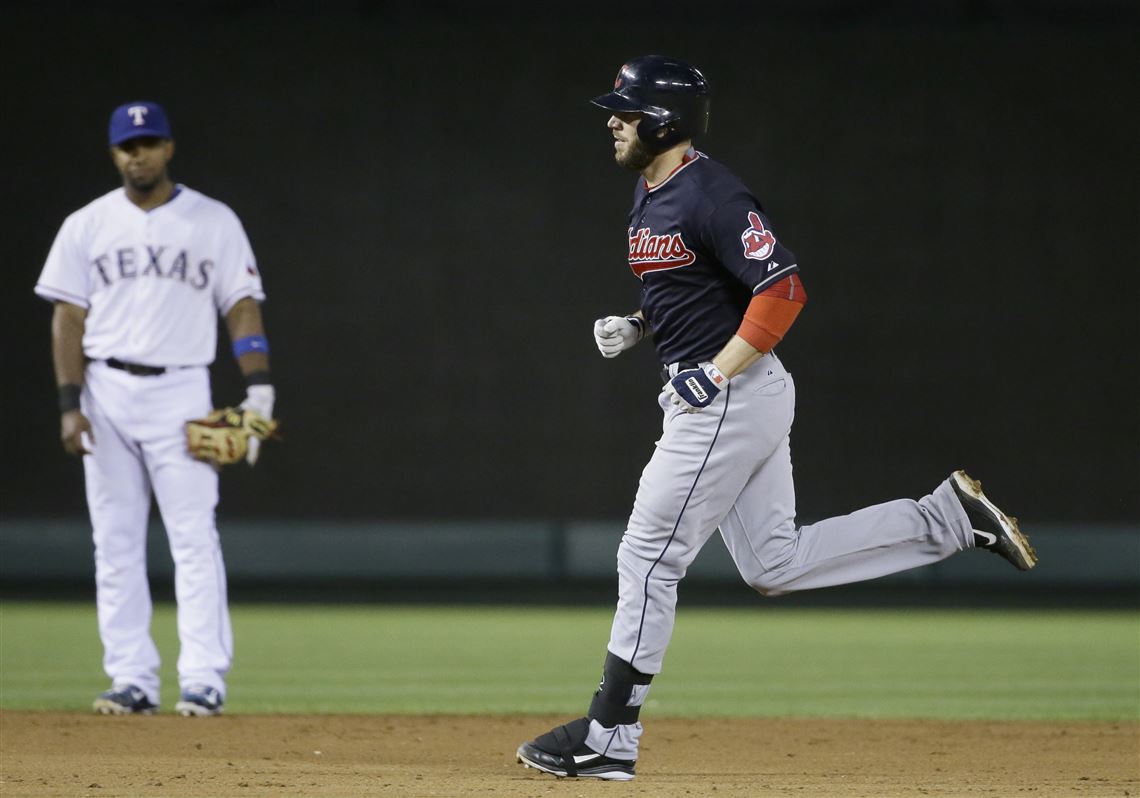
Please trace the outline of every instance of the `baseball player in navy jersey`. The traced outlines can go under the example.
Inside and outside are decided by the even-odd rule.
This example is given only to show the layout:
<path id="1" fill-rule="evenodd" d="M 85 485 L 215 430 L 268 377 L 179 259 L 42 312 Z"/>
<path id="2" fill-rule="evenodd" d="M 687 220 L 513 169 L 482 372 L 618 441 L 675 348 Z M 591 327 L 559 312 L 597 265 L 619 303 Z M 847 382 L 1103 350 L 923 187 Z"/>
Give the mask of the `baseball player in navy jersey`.
<path id="1" fill-rule="evenodd" d="M 87 500 L 94 538 L 98 625 L 111 687 L 94 701 L 95 711 L 105 714 L 151 714 L 159 707 L 159 654 L 150 633 L 152 607 L 146 572 L 146 534 L 152 491 L 157 501 L 174 561 L 180 653 L 177 664 L 181 692 L 175 711 L 188 716 L 218 715 L 222 710 L 232 655 L 232 634 L 227 602 L 226 578 L 215 517 L 218 494 L 218 469 L 189 455 L 184 423 L 208 414 L 212 407 L 208 368 L 215 355 L 218 313 L 224 317 L 248 391 L 243 407 L 271 419 L 276 394 L 269 378 L 268 348 L 258 303 L 265 299 L 254 256 L 239 219 L 229 207 L 170 179 L 167 166 L 175 150 L 167 115 L 158 104 L 139 101 L 115 108 L 108 123 L 111 155 L 123 184 L 67 217 L 57 235 L 34 292 L 53 303 L 52 346 L 61 412 L 61 437 L 65 451 L 83 458 Z M 257 461 L 259 440 L 251 440 L 247 461 Z"/>
<path id="2" fill-rule="evenodd" d="M 628 225 L 628 263 L 641 285 L 640 309 L 630 315 L 607 316 L 594 323 L 594 337 L 603 357 L 612 358 L 651 335 L 664 367 L 664 388 L 658 398 L 664 430 L 642 475 L 627 529 L 618 549 L 619 596 L 600 683 L 585 715 L 518 747 L 517 758 L 522 764 L 556 775 L 632 780 L 642 727 L 638 716 L 654 676 L 659 673 L 673 627 L 677 585 L 705 542 L 718 528 L 743 578 L 765 596 L 865 580 L 935 562 L 965 549 L 986 548 L 1024 571 L 1034 566 L 1037 556 L 1015 522 L 984 496 L 978 483 L 959 470 L 920 500 L 897 500 L 797 529 L 789 440 L 795 405 L 795 383 L 773 351 L 804 307 L 807 297 L 796 257 L 778 236 L 757 197 L 731 171 L 692 147 L 692 140 L 707 130 L 710 102 L 708 83 L 697 69 L 676 59 L 648 55 L 623 65 L 611 92 L 592 101 L 612 114 L 608 121 L 617 163 L 640 173 Z"/>

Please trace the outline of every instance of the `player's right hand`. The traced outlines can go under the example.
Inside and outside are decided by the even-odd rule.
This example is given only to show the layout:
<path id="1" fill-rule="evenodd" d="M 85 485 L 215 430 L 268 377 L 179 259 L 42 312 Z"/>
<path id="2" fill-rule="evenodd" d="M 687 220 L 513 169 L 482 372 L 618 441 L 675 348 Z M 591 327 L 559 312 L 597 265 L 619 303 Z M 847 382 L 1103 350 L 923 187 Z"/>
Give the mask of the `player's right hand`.
<path id="1" fill-rule="evenodd" d="M 596 320 L 594 324 L 594 337 L 599 350 L 605 358 L 614 358 L 623 351 L 630 348 L 640 341 L 644 335 L 645 329 L 645 321 L 635 316 L 625 317 L 609 316 L 604 318 Z"/>
<path id="2" fill-rule="evenodd" d="M 83 414 L 80 410 L 71 410 L 61 414 L 61 441 L 66 451 L 70 454 L 79 456 L 89 454 L 94 444 L 94 438 L 89 420 Z"/>
<path id="3" fill-rule="evenodd" d="M 272 420 L 275 401 L 275 390 L 272 385 L 262 384 L 248 387 L 246 400 L 241 403 L 240 407 L 247 410 L 251 410 L 267 421 Z M 247 451 L 246 460 L 249 466 L 255 466 L 259 456 L 260 439 L 256 436 L 249 436 L 247 440 Z"/>

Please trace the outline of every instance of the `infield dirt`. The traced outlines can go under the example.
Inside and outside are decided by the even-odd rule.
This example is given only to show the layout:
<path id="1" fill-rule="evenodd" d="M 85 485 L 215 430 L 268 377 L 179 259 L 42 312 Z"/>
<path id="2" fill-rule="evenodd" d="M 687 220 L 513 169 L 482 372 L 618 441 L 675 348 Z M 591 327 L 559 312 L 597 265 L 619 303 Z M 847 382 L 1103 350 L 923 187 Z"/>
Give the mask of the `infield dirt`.
<path id="1" fill-rule="evenodd" d="M 526 716 L 229 716 L 187 719 L 167 715 L 119 718 L 70 713 L 0 712 L 0 794 L 6 796 L 396 796 L 400 798 L 470 796 L 716 796 L 720 798 L 779 796 L 1140 796 L 1140 724 L 1093 722 L 963 722 L 896 720 L 729 719 L 649 719 L 636 780 L 627 784 L 556 778 L 515 764 L 515 747 L 566 718 Z"/>

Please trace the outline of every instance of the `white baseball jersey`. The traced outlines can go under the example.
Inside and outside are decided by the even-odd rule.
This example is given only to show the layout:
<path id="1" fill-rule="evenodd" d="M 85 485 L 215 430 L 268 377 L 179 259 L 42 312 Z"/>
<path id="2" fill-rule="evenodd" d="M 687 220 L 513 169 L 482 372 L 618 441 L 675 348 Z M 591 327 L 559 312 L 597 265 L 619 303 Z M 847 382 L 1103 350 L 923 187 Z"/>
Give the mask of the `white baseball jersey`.
<path id="1" fill-rule="evenodd" d="M 217 332 L 215 313 L 226 314 L 235 303 L 249 296 L 261 302 L 265 297 L 251 246 L 237 215 L 223 203 L 180 185 L 171 200 L 147 212 L 133 204 L 119 187 L 70 215 L 64 222 L 54 242 L 34 291 L 44 299 L 65 301 L 88 309 L 82 346 L 87 357 L 94 360 L 113 358 L 132 363 L 155 366 L 206 366 L 214 360 Z"/>

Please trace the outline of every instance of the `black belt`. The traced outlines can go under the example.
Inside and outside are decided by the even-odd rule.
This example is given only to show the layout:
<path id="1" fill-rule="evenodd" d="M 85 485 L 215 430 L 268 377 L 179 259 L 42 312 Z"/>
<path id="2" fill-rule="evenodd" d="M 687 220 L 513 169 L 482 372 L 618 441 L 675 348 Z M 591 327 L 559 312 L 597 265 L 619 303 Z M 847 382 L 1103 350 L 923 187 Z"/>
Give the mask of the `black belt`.
<path id="1" fill-rule="evenodd" d="M 164 374 L 167 370 L 165 367 L 156 367 L 123 362 L 115 358 L 110 358 L 104 361 L 109 367 L 124 371 L 135 376 L 156 376 Z"/>
<path id="2" fill-rule="evenodd" d="M 678 373 L 681 371 L 699 368 L 699 363 L 693 362 L 681 362 L 677 364 L 678 368 Z M 667 383 L 671 381 L 673 377 L 669 375 L 669 366 L 665 366 L 660 372 L 663 383 Z"/>

